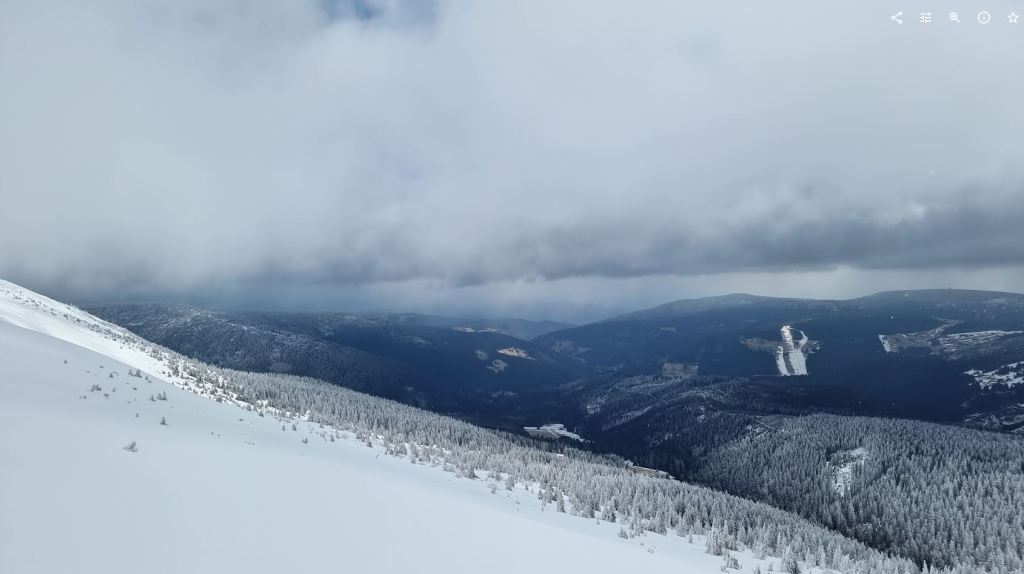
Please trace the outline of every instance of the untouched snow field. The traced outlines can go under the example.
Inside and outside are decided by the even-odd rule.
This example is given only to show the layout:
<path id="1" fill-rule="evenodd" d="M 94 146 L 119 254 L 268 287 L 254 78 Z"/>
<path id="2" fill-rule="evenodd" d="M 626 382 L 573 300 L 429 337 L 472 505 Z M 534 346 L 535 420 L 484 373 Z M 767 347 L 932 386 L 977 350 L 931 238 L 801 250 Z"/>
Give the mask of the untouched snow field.
<path id="1" fill-rule="evenodd" d="M 652 534 L 627 540 L 616 537 L 618 525 L 591 521 L 556 512 L 523 488 L 492 493 L 487 480 L 472 480 L 387 455 L 352 438 L 329 443 L 312 423 L 298 422 L 295 430 L 277 419 L 194 394 L 167 382 L 161 361 L 147 354 L 145 342 L 88 314 L 0 281 L 0 572 L 14 574 L 43 573 L 235 573 L 290 572 L 308 569 L 331 572 L 605 572 L 642 571 L 704 574 L 720 572 L 722 558 L 704 553 L 704 541 Z M 744 573 L 779 561 L 735 552 Z M 141 369 L 142 376 L 129 376 L 129 369 Z M 134 440 L 138 452 L 123 449 Z"/>

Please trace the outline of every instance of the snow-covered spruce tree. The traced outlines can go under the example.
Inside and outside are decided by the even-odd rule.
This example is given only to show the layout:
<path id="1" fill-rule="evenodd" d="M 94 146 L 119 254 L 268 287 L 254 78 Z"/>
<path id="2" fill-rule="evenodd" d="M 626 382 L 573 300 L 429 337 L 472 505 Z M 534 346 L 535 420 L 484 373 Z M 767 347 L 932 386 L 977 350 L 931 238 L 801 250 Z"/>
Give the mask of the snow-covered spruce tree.
<path id="1" fill-rule="evenodd" d="M 741 565 L 737 558 L 731 554 L 726 550 L 722 555 L 723 559 L 723 563 L 721 569 L 723 572 L 727 572 L 730 570 L 737 570 L 741 569 Z"/>

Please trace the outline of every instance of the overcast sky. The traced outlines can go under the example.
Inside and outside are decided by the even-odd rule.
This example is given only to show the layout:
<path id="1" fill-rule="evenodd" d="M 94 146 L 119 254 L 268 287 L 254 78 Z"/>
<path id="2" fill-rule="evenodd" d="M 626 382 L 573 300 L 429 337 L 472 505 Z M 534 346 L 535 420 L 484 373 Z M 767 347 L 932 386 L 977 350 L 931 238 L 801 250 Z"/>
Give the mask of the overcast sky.
<path id="1" fill-rule="evenodd" d="M 1013 2 L 988 2 L 995 21 L 984 27 L 974 21 L 975 6 L 961 6 L 962 25 L 948 24 L 944 5 L 907 3 L 902 27 L 889 20 L 891 2 L 798 0 L 782 2 L 592 1 L 345 2 L 232 0 L 0 1 L 0 276 L 71 301 L 164 300 L 238 307 L 411 311 L 585 319 L 680 298 L 739 291 L 792 296 L 849 297 L 892 288 L 963 287 L 1024 291 L 1024 25 L 1005 21 Z M 923 10 L 936 10 L 932 25 L 916 22 Z"/>

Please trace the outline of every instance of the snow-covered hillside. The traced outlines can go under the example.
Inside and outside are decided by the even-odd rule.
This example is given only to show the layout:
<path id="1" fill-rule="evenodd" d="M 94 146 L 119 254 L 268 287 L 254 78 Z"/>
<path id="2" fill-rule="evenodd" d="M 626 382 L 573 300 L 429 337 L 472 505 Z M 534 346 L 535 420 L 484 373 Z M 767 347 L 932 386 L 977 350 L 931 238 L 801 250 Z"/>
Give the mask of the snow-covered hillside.
<path id="1" fill-rule="evenodd" d="M 945 332 L 959 325 L 960 321 L 946 320 L 941 326 L 928 330 L 909 333 L 879 334 L 878 337 L 886 353 L 898 353 L 912 349 L 924 350 L 934 356 L 949 360 L 957 360 L 985 355 L 1000 351 L 1003 342 L 1018 337 L 1024 333 L 1019 330 L 989 330 L 953 333 Z"/>
<path id="2" fill-rule="evenodd" d="M 994 370 L 986 371 L 975 369 L 968 370 L 965 374 L 970 375 L 982 389 L 988 389 L 998 385 L 1004 385 L 1008 387 L 1013 387 L 1019 384 L 1024 384 L 1024 361 L 1006 364 Z"/>
<path id="3" fill-rule="evenodd" d="M 0 285 L 0 572 L 122 572 L 273 572 L 303 570 L 398 572 L 618 572 L 631 570 L 719 573 L 724 558 L 706 553 L 704 538 L 653 534 L 625 539 L 618 536 L 620 525 L 579 518 L 542 503 L 529 484 L 497 489 L 501 479 L 470 480 L 408 458 L 392 457 L 348 432 L 300 419 L 279 417 L 175 374 L 170 355 L 125 331 L 78 310 L 7 283 Z M 750 551 L 733 552 L 746 573 L 779 561 L 771 558 L 756 559 Z"/>

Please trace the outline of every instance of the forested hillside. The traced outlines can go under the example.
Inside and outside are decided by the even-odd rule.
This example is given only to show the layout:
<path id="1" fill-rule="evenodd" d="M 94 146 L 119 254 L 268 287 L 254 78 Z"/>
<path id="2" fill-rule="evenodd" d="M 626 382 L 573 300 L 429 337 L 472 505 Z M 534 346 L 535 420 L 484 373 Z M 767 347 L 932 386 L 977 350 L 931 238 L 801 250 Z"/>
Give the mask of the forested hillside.
<path id="1" fill-rule="evenodd" d="M 1024 550 L 1024 437 L 910 420 L 828 415 L 804 415 L 806 400 L 818 390 L 813 384 L 751 383 L 711 377 L 673 378 L 639 376 L 623 380 L 612 379 L 586 403 L 590 411 L 576 428 L 603 450 L 620 453 L 644 465 L 667 470 L 680 477 L 795 512 L 879 548 L 933 564 L 951 564 L 969 557 L 976 564 L 1005 563 L 1019 569 Z"/>
<path id="2" fill-rule="evenodd" d="M 497 328 L 484 323 L 418 315 L 355 315 L 340 313 L 289 313 L 221 312 L 185 306 L 146 304 L 122 304 L 90 307 L 91 312 L 182 353 L 221 366 L 249 371 L 285 373 L 318 378 L 341 386 L 441 411 L 467 415 L 514 412 L 518 395 L 551 389 L 578 376 L 582 369 L 559 355 L 498 331 L 499 327 L 526 330 L 549 329 L 553 324 L 508 320 L 496 322 Z"/>
<path id="3" fill-rule="evenodd" d="M 765 417 L 747 431 L 743 437 L 713 451 L 701 472 L 703 481 L 718 488 L 793 511 L 875 547 L 938 565 L 950 565 L 970 558 L 978 567 L 1017 570 L 1024 566 L 1024 437 L 1014 436 L 904 420 L 818 415 L 799 417 Z"/>

